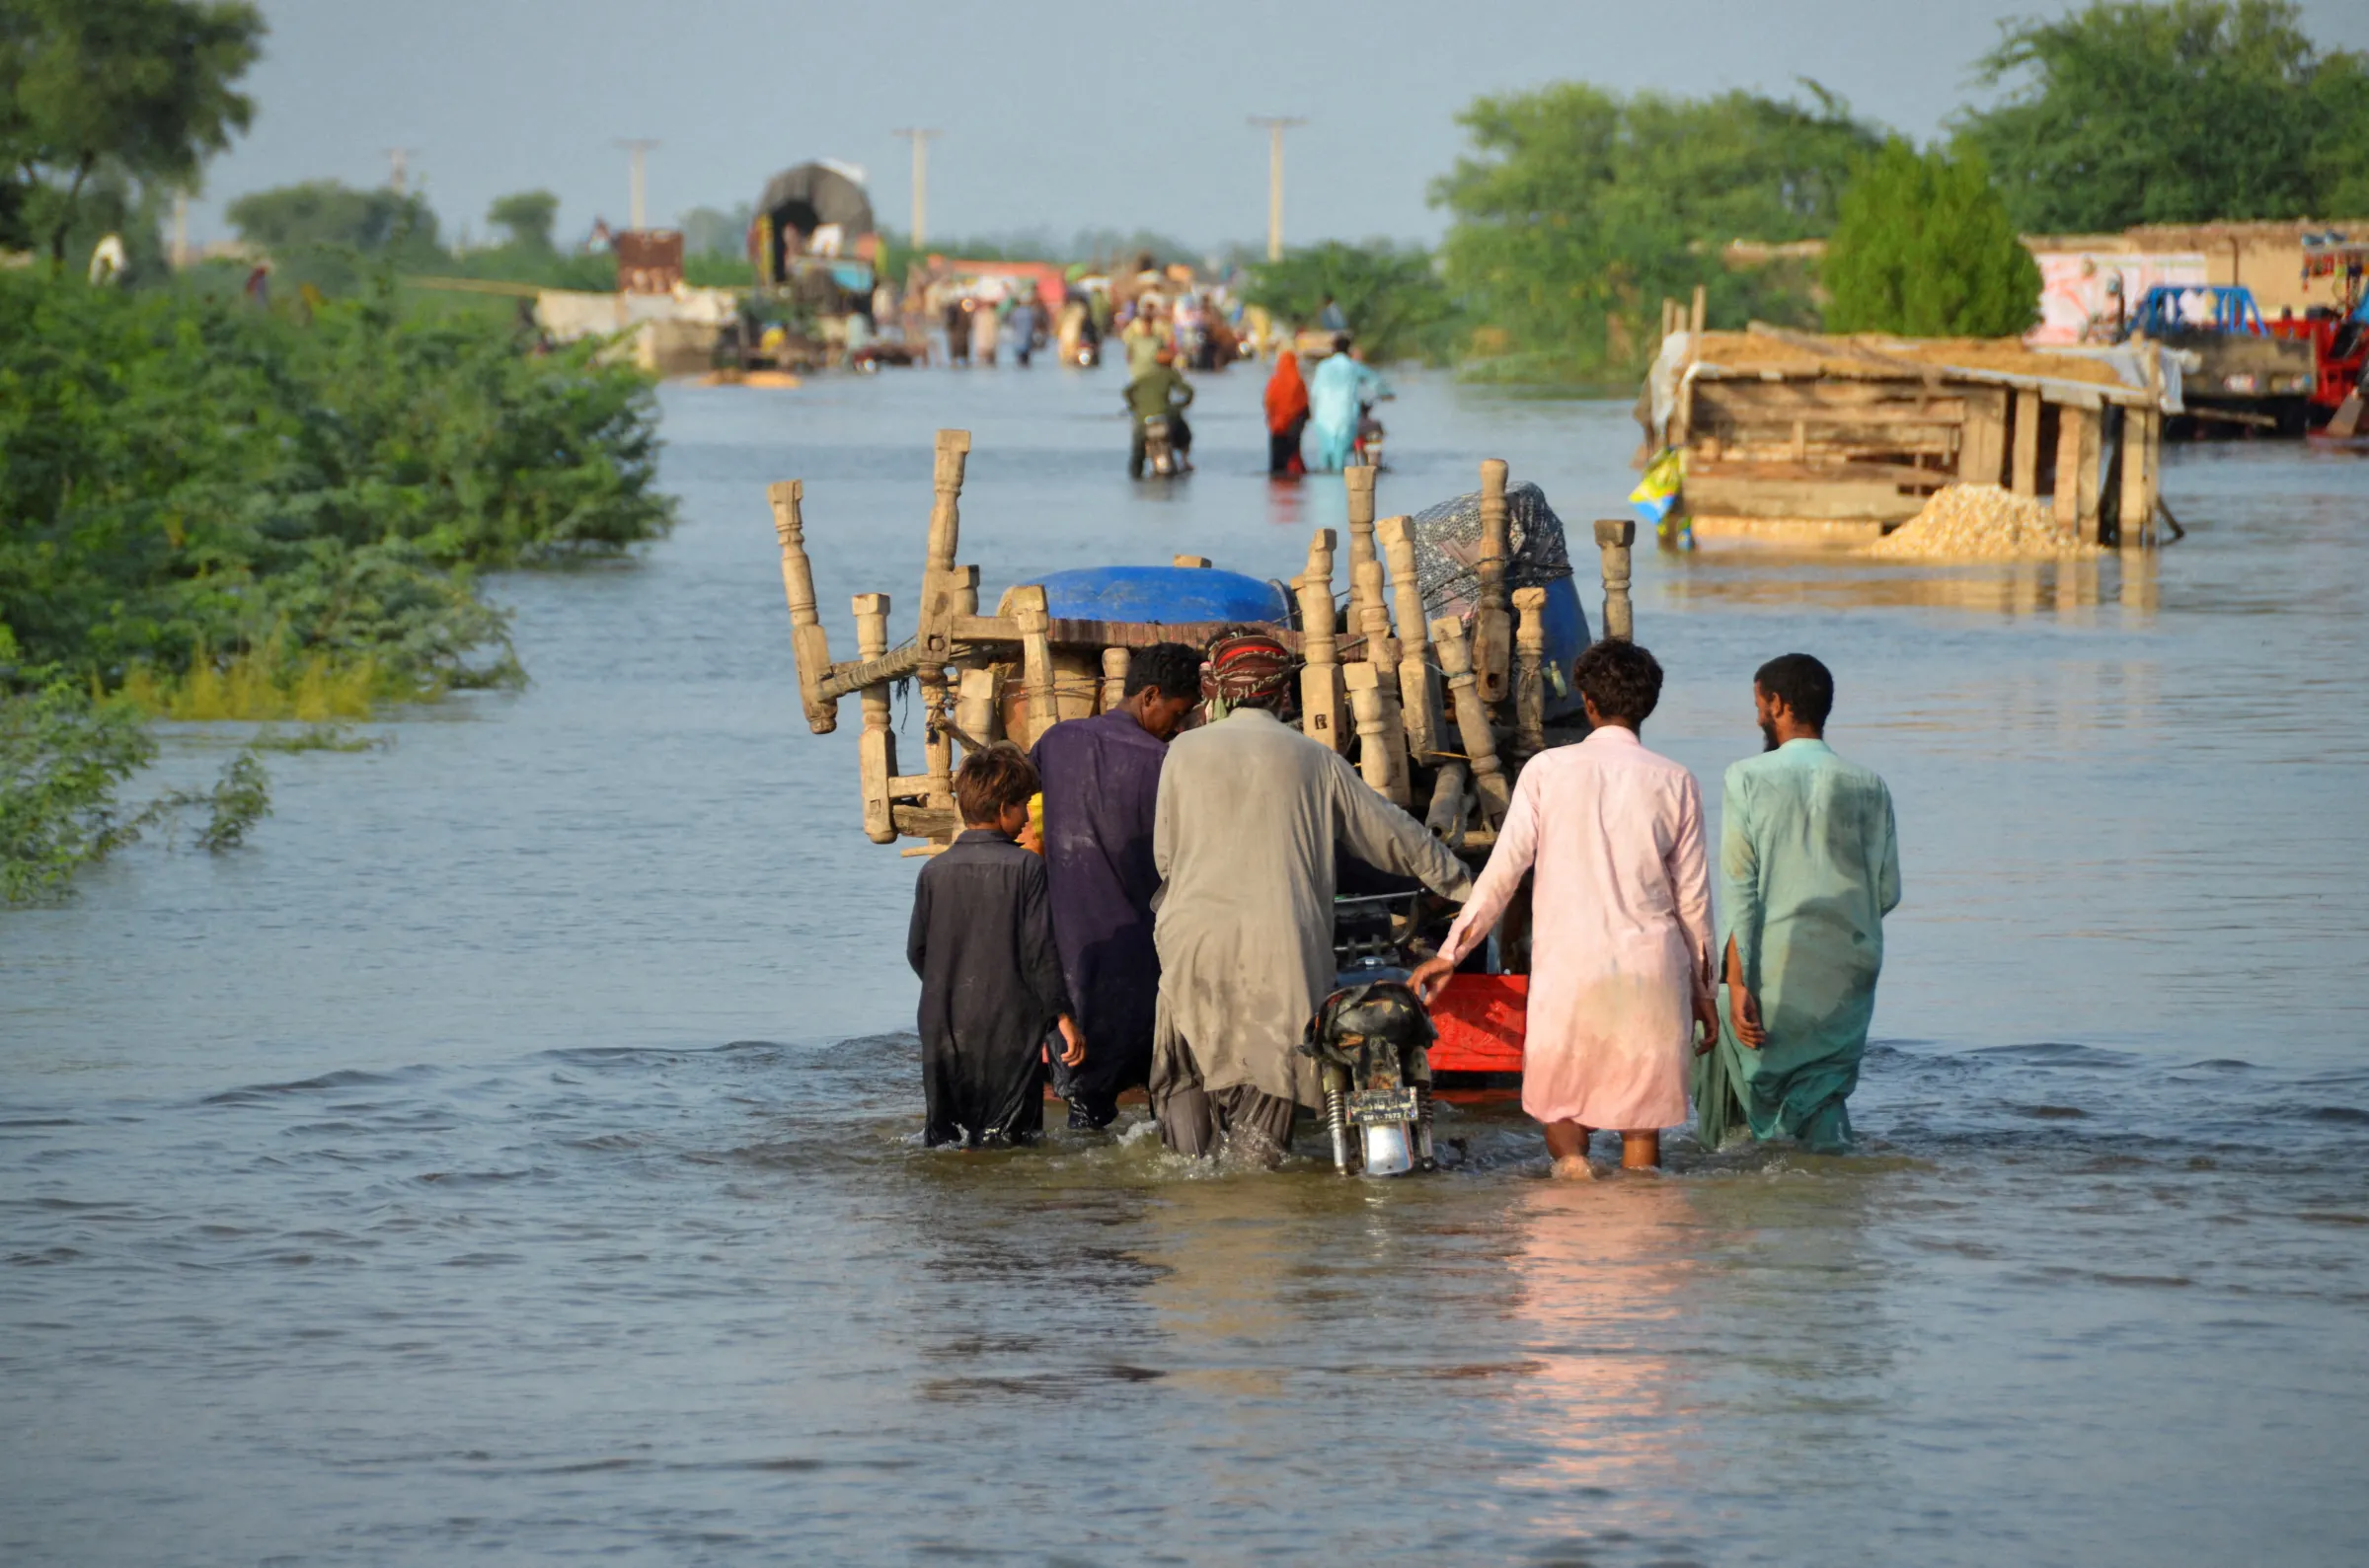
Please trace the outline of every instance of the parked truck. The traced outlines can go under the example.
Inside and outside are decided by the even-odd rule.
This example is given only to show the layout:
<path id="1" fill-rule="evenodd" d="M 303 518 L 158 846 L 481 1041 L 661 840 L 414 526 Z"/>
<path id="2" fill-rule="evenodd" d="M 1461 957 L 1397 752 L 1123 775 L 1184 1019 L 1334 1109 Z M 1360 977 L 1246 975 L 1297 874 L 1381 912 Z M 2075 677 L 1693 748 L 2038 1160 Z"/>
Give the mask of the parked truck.
<path id="1" fill-rule="evenodd" d="M 2158 284 L 2145 291 L 2128 320 L 2123 337 L 2143 337 L 2183 353 L 2182 399 L 2187 412 L 2167 423 L 2167 435 L 2212 433 L 2212 427 L 2243 427 L 2301 437 L 2309 427 L 2316 380 L 2314 347 L 2310 342 L 2272 334 L 2249 289 L 2239 285 Z"/>

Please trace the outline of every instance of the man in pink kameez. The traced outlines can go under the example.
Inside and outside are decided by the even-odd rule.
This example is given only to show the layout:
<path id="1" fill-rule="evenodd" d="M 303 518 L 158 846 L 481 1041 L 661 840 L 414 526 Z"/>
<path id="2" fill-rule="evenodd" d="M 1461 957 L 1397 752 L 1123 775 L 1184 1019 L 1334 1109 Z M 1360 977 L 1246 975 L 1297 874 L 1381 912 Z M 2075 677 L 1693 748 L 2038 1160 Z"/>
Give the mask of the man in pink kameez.
<path id="1" fill-rule="evenodd" d="M 1414 985 L 1427 999 L 1497 922 L 1526 872 L 1536 868 L 1523 1089 L 1523 1109 L 1542 1123 L 1557 1175 L 1585 1178 L 1588 1138 L 1596 1128 L 1622 1131 L 1624 1167 L 1649 1168 L 1659 1163 L 1659 1129 L 1686 1121 L 1689 1057 L 1699 1023 L 1707 1041 L 1717 1038 L 1710 885 L 1699 785 L 1683 766 L 1643 748 L 1638 730 L 1657 704 L 1663 673 L 1649 652 L 1631 643 L 1604 641 L 1583 652 L 1572 673 L 1594 731 L 1579 745 L 1551 750 L 1527 762 L 1486 868 L 1439 955 L 1414 971 Z"/>

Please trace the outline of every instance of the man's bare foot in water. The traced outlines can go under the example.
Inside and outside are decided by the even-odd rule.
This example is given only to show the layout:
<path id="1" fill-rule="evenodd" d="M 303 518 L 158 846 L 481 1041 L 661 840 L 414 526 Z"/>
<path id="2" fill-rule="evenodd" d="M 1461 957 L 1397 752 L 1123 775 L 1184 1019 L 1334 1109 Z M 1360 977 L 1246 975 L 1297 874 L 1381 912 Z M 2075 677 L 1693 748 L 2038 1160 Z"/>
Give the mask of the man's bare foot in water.
<path id="1" fill-rule="evenodd" d="M 1594 1173 L 1586 1158 L 1591 1130 L 1573 1121 L 1563 1120 L 1544 1124 L 1543 1129 L 1548 1152 L 1553 1161 L 1553 1175 L 1559 1179 L 1590 1180 Z"/>

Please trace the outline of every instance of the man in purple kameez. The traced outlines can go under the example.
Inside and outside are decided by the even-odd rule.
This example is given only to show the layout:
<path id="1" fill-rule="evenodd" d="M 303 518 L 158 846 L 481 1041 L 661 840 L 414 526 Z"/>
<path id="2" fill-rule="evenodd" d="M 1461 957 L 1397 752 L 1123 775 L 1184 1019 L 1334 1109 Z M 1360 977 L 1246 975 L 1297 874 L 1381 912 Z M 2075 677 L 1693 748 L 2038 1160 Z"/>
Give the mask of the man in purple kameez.
<path id="1" fill-rule="evenodd" d="M 1155 809 L 1168 741 L 1200 699 L 1200 654 L 1182 644 L 1161 642 L 1133 653 L 1120 705 L 1096 716 L 1056 723 L 1039 738 L 1032 754 L 1042 780 L 1044 854 L 1053 926 L 1064 976 L 1090 1052 L 1082 1069 L 1054 1068 L 1054 1090 L 1069 1101 L 1072 1128 L 1100 1129 L 1115 1118 L 1118 1093 L 1148 1081 L 1158 1001 L 1159 963 L 1153 937 L 1152 901 L 1161 884 L 1153 858 Z"/>

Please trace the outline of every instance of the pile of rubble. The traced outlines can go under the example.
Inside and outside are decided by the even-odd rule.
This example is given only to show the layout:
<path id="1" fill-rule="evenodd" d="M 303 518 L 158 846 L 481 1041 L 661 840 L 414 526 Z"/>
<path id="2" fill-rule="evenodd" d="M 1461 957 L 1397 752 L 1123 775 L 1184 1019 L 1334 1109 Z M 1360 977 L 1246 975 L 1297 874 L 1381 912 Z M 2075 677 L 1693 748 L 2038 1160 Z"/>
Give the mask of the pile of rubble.
<path id="1" fill-rule="evenodd" d="M 2016 494 L 1997 485 L 1951 485 L 1934 493 L 1916 516 L 1863 552 L 1869 556 L 1895 559 L 2040 559 L 2102 554 L 2100 547 L 2085 544 L 2059 527 L 2050 501 Z"/>

